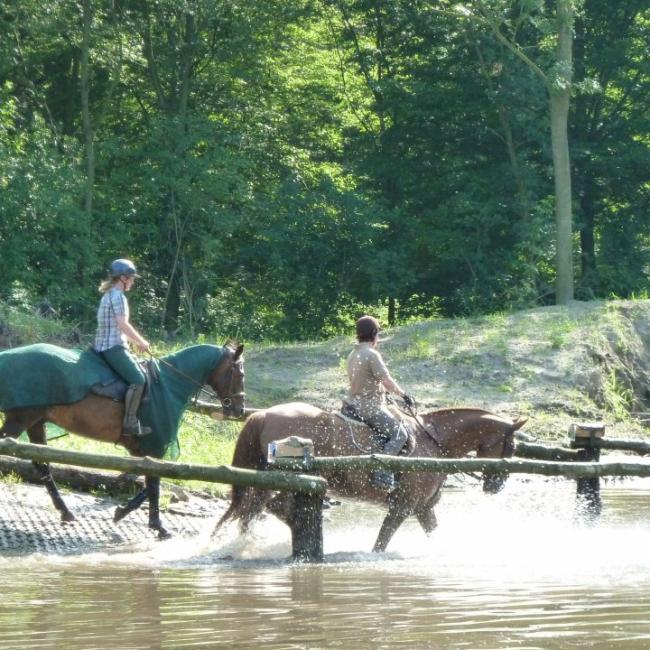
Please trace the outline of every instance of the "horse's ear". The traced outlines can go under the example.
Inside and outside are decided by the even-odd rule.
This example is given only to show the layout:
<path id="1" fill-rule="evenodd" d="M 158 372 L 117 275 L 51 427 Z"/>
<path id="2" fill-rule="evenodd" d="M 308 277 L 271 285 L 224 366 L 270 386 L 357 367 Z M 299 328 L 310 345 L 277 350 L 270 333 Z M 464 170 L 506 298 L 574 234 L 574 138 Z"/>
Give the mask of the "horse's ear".
<path id="1" fill-rule="evenodd" d="M 237 361 L 241 356 L 244 350 L 244 344 L 239 344 L 241 345 L 238 345 L 235 352 L 234 361 Z"/>
<path id="2" fill-rule="evenodd" d="M 518 418 L 514 421 L 513 426 L 513 431 L 516 431 L 522 427 L 528 420 L 528 418 Z"/>

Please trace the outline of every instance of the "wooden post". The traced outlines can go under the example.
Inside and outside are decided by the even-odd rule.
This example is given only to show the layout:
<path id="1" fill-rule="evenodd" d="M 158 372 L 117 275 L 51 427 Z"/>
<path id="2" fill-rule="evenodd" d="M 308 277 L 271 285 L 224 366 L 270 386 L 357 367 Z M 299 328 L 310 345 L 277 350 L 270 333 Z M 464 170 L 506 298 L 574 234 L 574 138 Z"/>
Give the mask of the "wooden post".
<path id="1" fill-rule="evenodd" d="M 323 558 L 323 526 L 322 511 L 323 493 L 293 493 L 290 503 L 291 508 L 288 520 L 292 535 L 292 558 L 297 561 L 304 562 L 321 562 Z M 313 442 L 309 439 L 293 436 L 270 443 L 267 458 L 271 465 L 281 462 L 288 463 L 287 469 L 298 471 L 310 470 L 313 462 Z"/>
<path id="2" fill-rule="evenodd" d="M 292 558 L 297 561 L 304 562 L 322 562 L 323 555 L 322 495 L 317 494 L 302 494 L 294 494 L 291 522 L 292 544 Z"/>
<path id="3" fill-rule="evenodd" d="M 605 426 L 598 423 L 589 425 L 585 424 L 572 424 L 569 430 L 569 434 L 571 441 L 571 446 L 578 449 L 576 462 L 600 462 L 600 448 L 599 441 L 604 435 Z M 579 515 L 588 520 L 592 520 L 598 517 L 602 510 L 602 502 L 600 492 L 600 478 L 596 477 L 581 477 L 576 480 L 577 487 L 576 496 L 578 511 Z"/>
<path id="4" fill-rule="evenodd" d="M 593 519 L 599 516 L 602 510 L 602 502 L 600 492 L 600 481 L 599 477 L 586 477 L 576 479 L 577 488 L 576 495 L 579 512 L 588 519 Z M 600 449 L 587 443 L 584 448 L 580 449 L 576 460 L 579 462 L 599 462 L 600 458 Z"/>

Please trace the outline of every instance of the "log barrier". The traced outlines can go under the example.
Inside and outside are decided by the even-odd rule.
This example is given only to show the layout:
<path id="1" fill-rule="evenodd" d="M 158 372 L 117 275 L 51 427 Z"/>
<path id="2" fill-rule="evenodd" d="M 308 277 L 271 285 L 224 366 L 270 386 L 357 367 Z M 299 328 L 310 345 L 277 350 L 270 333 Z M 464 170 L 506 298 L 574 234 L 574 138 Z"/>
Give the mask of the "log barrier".
<path id="1" fill-rule="evenodd" d="M 597 517 L 602 508 L 599 479 L 608 476 L 650 476 L 650 462 L 630 462 L 614 461 L 600 462 L 600 448 L 625 448 L 640 453 L 647 453 L 641 441 L 625 441 L 622 446 L 616 447 L 616 441 L 607 441 L 593 436 L 573 443 L 578 449 L 555 447 L 519 441 L 515 454 L 536 460 L 459 458 L 409 458 L 376 454 L 361 456 L 329 457 L 314 457 L 307 453 L 300 457 L 274 457 L 272 461 L 275 468 L 283 470 L 323 472 L 358 469 L 367 471 L 381 469 L 397 472 L 475 473 L 473 472 L 536 474 L 548 476 L 560 476 L 576 479 L 580 514 L 590 519 Z M 311 562 L 322 560 L 322 501 L 313 497 L 301 496 L 294 505 L 292 532 L 294 559 Z M 546 460 L 537 460 L 540 456 Z"/>
<path id="2" fill-rule="evenodd" d="M 618 461 L 592 462 L 588 463 L 561 462 L 557 461 L 477 458 L 412 458 L 373 454 L 374 455 L 330 457 L 313 457 L 308 465 L 290 458 L 277 458 L 274 463 L 278 469 L 287 470 L 325 471 L 359 469 L 368 470 L 383 469 L 395 472 L 413 471 L 417 472 L 462 473 L 475 472 L 537 474 L 548 476 L 564 476 L 568 478 L 593 478 L 611 476 L 650 476 L 650 462 L 638 462 L 634 463 Z"/>
<path id="3" fill-rule="evenodd" d="M 297 474 L 293 472 L 267 472 L 238 468 L 227 465 L 218 466 L 178 463 L 146 457 L 122 457 L 99 454 L 90 454 L 28 443 L 19 443 L 10 438 L 0 439 L 0 454 L 45 463 L 57 463 L 82 467 L 114 470 L 131 474 L 142 474 L 167 478 L 213 482 L 275 490 L 289 491 L 297 493 L 316 494 L 322 498 L 328 486 L 324 478 Z"/>
<path id="4" fill-rule="evenodd" d="M 614 476 L 650 476 L 650 462 L 631 462 L 615 461 L 595 462 L 583 454 L 584 449 L 575 450 L 523 442 L 518 442 L 516 455 L 527 456 L 542 455 L 551 460 L 466 458 L 419 458 L 397 457 L 380 454 L 338 457 L 274 458 L 272 470 L 258 471 L 232 467 L 227 465 L 215 466 L 176 463 L 147 457 L 140 458 L 90 454 L 28 443 L 19 443 L 10 438 L 0 439 L 0 454 L 40 462 L 115 470 L 131 474 L 143 474 L 168 478 L 214 482 L 272 490 L 289 491 L 295 494 L 292 533 L 293 558 L 302 561 L 321 561 L 323 556 L 322 511 L 322 500 L 327 488 L 327 480 L 312 474 L 327 470 L 382 469 L 398 472 L 470 473 L 475 472 L 537 474 L 548 476 L 560 476 L 585 481 L 587 501 L 590 487 L 597 486 L 599 477 Z M 617 441 L 597 439 L 595 452 L 601 448 L 616 448 Z M 631 441 L 637 453 L 647 453 L 640 441 Z M 598 491 L 590 504 L 600 507 Z"/>

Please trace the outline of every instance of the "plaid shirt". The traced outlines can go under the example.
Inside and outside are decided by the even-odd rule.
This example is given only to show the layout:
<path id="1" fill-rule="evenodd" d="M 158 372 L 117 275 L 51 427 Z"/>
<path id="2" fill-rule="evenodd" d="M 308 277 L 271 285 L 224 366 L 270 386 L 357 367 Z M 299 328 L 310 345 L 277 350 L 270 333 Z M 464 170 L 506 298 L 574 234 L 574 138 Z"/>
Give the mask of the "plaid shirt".
<path id="1" fill-rule="evenodd" d="M 116 316 L 123 315 L 128 321 L 129 315 L 129 307 L 126 297 L 122 291 L 114 287 L 107 291 L 103 296 L 100 302 L 97 314 L 97 330 L 95 340 L 94 347 L 97 352 L 101 352 L 118 345 L 128 348 L 128 339 L 118 328 Z"/>

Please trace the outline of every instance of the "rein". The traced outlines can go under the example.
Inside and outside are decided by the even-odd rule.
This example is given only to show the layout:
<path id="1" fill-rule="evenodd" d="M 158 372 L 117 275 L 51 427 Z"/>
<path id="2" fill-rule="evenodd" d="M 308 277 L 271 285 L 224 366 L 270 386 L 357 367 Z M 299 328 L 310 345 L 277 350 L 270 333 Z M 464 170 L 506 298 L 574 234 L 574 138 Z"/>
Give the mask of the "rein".
<path id="1" fill-rule="evenodd" d="M 444 448 L 437 438 L 439 434 L 434 422 L 432 422 L 433 432 L 426 427 L 419 416 L 416 410 L 411 406 L 398 404 L 393 400 L 391 400 L 396 407 L 403 413 L 413 418 L 418 428 L 432 440 L 443 456 L 448 456 L 448 450 Z"/>
<path id="2" fill-rule="evenodd" d="M 430 422 L 433 432 L 424 424 L 414 408 L 408 405 L 397 404 L 394 400 L 391 400 L 398 410 L 407 415 L 410 415 L 416 423 L 419 429 L 431 439 L 439 450 L 442 456 L 448 456 L 449 451 L 438 441 L 439 433 L 434 421 Z M 506 451 L 511 444 L 512 446 L 514 439 L 514 428 L 510 433 L 506 433 L 503 439 L 496 442 L 487 449 L 491 449 L 500 443 L 503 444 L 501 458 L 505 458 Z M 466 474 L 480 481 L 481 477 L 472 472 L 463 472 Z"/>
<path id="3" fill-rule="evenodd" d="M 170 369 L 190 383 L 197 387 L 197 391 L 194 396 L 193 401 L 196 404 L 199 394 L 203 393 L 211 398 L 214 394 L 214 391 L 207 390 L 203 384 L 192 377 L 181 371 L 172 364 L 148 351 L 150 357 Z M 245 394 L 241 392 L 239 393 L 230 393 L 224 398 L 217 396 L 220 400 L 223 407 L 229 407 L 232 403 L 232 398 L 242 396 Z"/>

